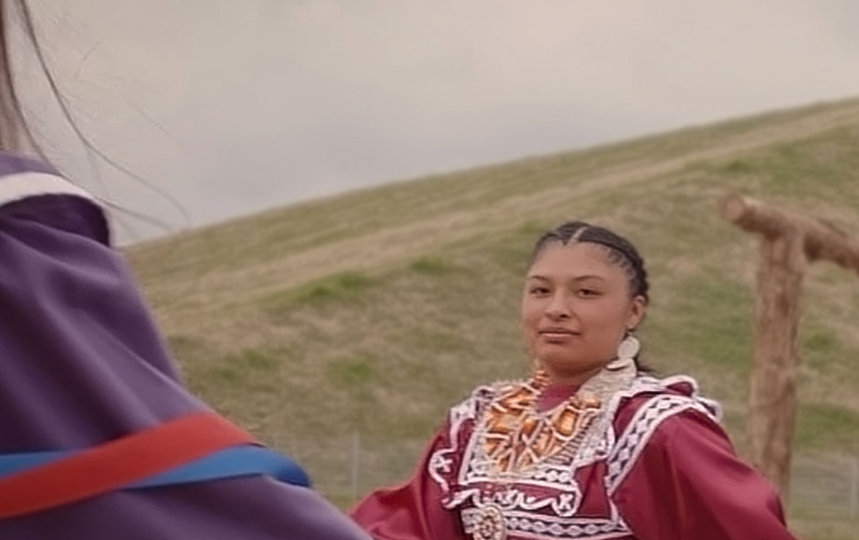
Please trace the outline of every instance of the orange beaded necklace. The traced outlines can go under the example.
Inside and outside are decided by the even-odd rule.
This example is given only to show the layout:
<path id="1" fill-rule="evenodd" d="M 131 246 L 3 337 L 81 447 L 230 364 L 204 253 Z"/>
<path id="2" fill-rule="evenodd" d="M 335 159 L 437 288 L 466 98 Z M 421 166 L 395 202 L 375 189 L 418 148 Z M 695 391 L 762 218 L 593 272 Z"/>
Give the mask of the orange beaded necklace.
<path id="1" fill-rule="evenodd" d="M 483 443 L 487 455 L 494 461 L 497 472 L 510 472 L 526 470 L 536 464 L 556 456 L 563 450 L 575 445 L 583 436 L 600 411 L 601 402 L 593 396 L 581 397 L 576 393 L 561 404 L 545 412 L 537 411 L 537 402 L 547 385 L 547 378 L 544 372 L 539 372 L 528 381 L 513 385 L 496 398 L 486 412 Z"/>

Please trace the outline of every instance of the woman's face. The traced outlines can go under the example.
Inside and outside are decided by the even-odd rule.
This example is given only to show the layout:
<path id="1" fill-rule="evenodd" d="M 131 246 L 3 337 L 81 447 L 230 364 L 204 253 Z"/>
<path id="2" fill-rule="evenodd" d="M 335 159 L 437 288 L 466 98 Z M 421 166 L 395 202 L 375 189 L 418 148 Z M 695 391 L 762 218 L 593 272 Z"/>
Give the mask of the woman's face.
<path id="1" fill-rule="evenodd" d="M 626 331 L 635 328 L 644 316 L 645 300 L 642 296 L 631 297 L 627 273 L 608 259 L 606 249 L 598 244 L 584 242 L 564 245 L 558 241 L 548 244 L 539 252 L 526 277 L 521 310 L 521 326 L 532 355 L 539 360 L 552 379 L 559 382 L 581 383 L 616 356 L 618 346 Z"/>

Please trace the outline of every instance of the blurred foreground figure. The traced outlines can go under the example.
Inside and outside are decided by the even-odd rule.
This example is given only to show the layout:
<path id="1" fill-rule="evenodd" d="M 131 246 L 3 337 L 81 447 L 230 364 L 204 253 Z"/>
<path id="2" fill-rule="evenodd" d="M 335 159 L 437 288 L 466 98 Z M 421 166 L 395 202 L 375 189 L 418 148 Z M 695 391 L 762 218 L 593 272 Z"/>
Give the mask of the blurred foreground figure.
<path id="1" fill-rule="evenodd" d="M 367 540 L 358 527 L 308 487 L 308 478 L 294 462 L 255 443 L 252 437 L 199 402 L 184 387 L 121 257 L 111 248 L 105 213 L 89 194 L 64 179 L 43 162 L 4 152 L 39 148 L 22 113 L 10 60 L 10 33 L 28 41 L 68 121 L 76 129 L 43 59 L 26 0 L 0 0 L 0 539 L 9 540 L 322 540 Z M 83 143 L 93 149 L 78 130 Z"/>
<path id="2" fill-rule="evenodd" d="M 358 540 L 367 538 L 353 523 L 308 487 L 305 475 L 291 460 L 255 445 L 249 435 L 211 411 L 184 388 L 121 257 L 109 245 L 109 234 L 104 214 L 88 194 L 38 162 L 0 152 L 0 462 L 0 538 L 22 540 L 85 539 L 89 540 L 242 539 Z"/>

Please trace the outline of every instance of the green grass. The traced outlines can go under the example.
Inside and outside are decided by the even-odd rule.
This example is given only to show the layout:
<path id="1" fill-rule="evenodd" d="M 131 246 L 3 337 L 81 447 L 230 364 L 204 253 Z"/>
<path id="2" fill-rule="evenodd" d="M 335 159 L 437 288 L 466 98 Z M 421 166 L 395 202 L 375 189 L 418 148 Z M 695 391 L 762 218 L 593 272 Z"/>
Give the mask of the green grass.
<path id="1" fill-rule="evenodd" d="M 859 455 L 859 441 L 856 436 L 859 431 L 859 413 L 850 408 L 838 404 L 817 402 L 804 404 L 799 408 L 796 427 L 795 440 L 797 446 L 805 450 L 838 448 L 854 454 Z"/>
<path id="2" fill-rule="evenodd" d="M 529 363 L 517 331 L 522 278 L 534 242 L 543 231 L 569 219 L 586 219 L 617 229 L 637 244 L 648 262 L 652 302 L 642 331 L 647 362 L 663 374 L 690 373 L 698 378 L 705 393 L 725 403 L 727 428 L 741 453 L 746 452 L 745 406 L 753 336 L 752 320 L 758 240 L 718 217 L 717 200 L 733 190 L 806 214 L 825 217 L 838 227 L 859 237 L 859 100 L 772 113 L 594 148 L 532 158 L 368 189 L 268 212 L 132 248 L 128 255 L 192 389 L 221 411 L 306 465 L 322 492 L 343 507 L 368 489 L 396 482 L 408 474 L 447 409 L 477 384 L 523 375 Z M 790 507 L 791 523 L 804 539 L 850 539 L 859 527 L 844 510 L 828 516 L 816 502 L 841 491 L 838 474 L 811 466 L 859 456 L 859 326 L 859 279 L 829 263 L 815 263 L 806 275 L 799 345 L 802 358 L 795 449 L 798 459 Z"/>
<path id="3" fill-rule="evenodd" d="M 436 256 L 425 256 L 415 259 L 409 266 L 410 269 L 419 274 L 431 276 L 443 276 L 455 270 L 452 266 L 443 259 Z"/>
<path id="4" fill-rule="evenodd" d="M 313 304 L 336 301 L 345 301 L 356 298 L 372 284 L 372 279 L 360 272 L 343 272 L 325 279 L 314 281 L 296 291 L 295 298 L 297 302 Z"/>

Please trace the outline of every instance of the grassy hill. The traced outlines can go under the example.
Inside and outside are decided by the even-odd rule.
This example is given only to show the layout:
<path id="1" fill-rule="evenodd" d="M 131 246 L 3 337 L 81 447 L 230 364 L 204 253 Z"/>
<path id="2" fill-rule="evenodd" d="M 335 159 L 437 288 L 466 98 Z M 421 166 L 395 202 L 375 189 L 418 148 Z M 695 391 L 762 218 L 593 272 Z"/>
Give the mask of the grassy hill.
<path id="1" fill-rule="evenodd" d="M 530 247 L 542 231 L 572 217 L 612 227 L 633 240 L 645 256 L 652 281 L 652 303 L 643 331 L 647 362 L 665 374 L 684 372 L 697 376 L 704 392 L 726 405 L 726 423 L 740 451 L 745 453 L 744 415 L 750 359 L 757 239 L 720 219 L 715 208 L 719 196 L 733 190 L 827 220 L 859 237 L 859 99 L 778 112 L 583 150 L 544 156 L 389 185 L 275 210 L 132 248 L 128 254 L 191 387 L 219 410 L 306 464 L 324 494 L 345 507 L 360 493 L 405 477 L 447 409 L 478 383 L 524 375 L 528 363 L 517 330 L 521 281 Z M 801 398 L 796 437 L 797 462 L 790 505 L 791 523 L 806 539 L 858 538 L 859 523 L 849 507 L 851 469 L 859 477 L 859 284 L 858 276 L 827 263 L 816 263 L 807 277 L 803 301 Z"/>

